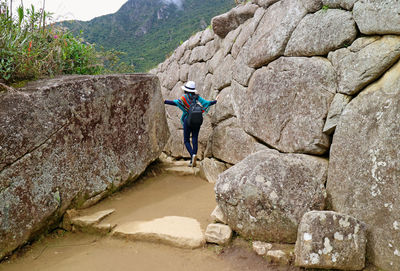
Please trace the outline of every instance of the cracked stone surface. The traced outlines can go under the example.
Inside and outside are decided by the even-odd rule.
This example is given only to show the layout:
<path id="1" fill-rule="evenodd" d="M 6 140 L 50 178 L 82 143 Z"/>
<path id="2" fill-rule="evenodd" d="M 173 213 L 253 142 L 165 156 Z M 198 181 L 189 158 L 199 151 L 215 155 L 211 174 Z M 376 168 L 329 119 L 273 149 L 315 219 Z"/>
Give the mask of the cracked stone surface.
<path id="1" fill-rule="evenodd" d="M 153 75 L 110 75 L 106 76 L 68 76 L 47 80 L 33 82 L 15 92 L 0 94 L 0 259 L 22 245 L 48 226 L 54 224 L 67 209 L 81 206 L 82 203 L 93 204 L 106 195 L 105 191 L 109 191 L 137 178 L 151 162 L 159 156 L 169 136 L 163 103 L 158 78 Z"/>

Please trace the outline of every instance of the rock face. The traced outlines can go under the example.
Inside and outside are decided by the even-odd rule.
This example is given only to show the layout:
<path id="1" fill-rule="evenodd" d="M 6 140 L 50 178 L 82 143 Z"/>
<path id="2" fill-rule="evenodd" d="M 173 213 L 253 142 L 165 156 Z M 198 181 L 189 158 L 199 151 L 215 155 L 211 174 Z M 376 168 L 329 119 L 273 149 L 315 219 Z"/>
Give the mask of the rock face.
<path id="1" fill-rule="evenodd" d="M 299 228 L 295 249 L 296 261 L 296 265 L 309 268 L 318 268 L 348 270 L 360 270 L 364 268 L 365 264 L 365 255 L 367 238 L 366 237 L 366 228 L 365 224 L 350 216 L 328 211 L 312 211 L 305 214 L 302 219 Z"/>
<path id="2" fill-rule="evenodd" d="M 219 175 L 215 188 L 217 202 L 227 219 L 227 224 L 235 231 L 245 237 L 263 241 L 274 242 L 295 243 L 298 224 L 304 213 L 313 210 L 323 210 L 325 202 L 325 189 L 323 184 L 326 180 L 327 164 L 326 160 L 305 155 L 293 154 L 286 155 L 273 151 L 260 151 L 248 157 L 223 173 Z"/>
<path id="3" fill-rule="evenodd" d="M 0 99 L 0 259 L 7 254 L 59 219 L 68 207 L 81 205 L 87 200 L 94 197 L 98 200 L 127 182 L 133 180 L 141 174 L 149 164 L 159 156 L 169 136 L 158 78 L 151 75 L 117 75 L 115 76 L 81 76 L 65 77 L 33 83 L 15 93 L 1 93 Z"/>
<path id="4" fill-rule="evenodd" d="M 321 10 L 313 14 L 305 16 L 296 28 L 291 37 L 287 45 L 285 52 L 285 56 L 305 56 L 326 55 L 331 51 L 339 48 L 346 44 L 351 44 L 355 38 L 357 33 L 354 20 L 350 12 L 334 9 L 328 10 Z M 311 40 L 309 37 L 316 37 Z"/>
<path id="5" fill-rule="evenodd" d="M 399 270 L 400 248 L 398 202 L 398 157 L 398 114 L 395 108 L 386 119 L 386 113 L 398 104 L 396 90 L 390 86 L 398 81 L 392 70 L 399 60 L 400 14 L 400 0 L 251 0 L 255 7 L 254 15 L 238 24 L 236 20 L 228 20 L 228 13 L 221 17 L 226 19 L 224 31 L 222 35 L 210 29 L 200 32 L 182 45 L 162 64 L 153 72 L 161 78 L 163 96 L 175 98 L 181 94 L 180 87 L 188 80 L 198 81 L 200 95 L 210 100 L 219 95 L 218 103 L 208 114 L 209 121 L 202 128 L 203 138 L 200 145 L 200 155 L 229 164 L 237 164 L 245 158 L 260 150 L 272 148 L 291 158 L 294 153 L 325 157 L 330 163 L 331 173 L 327 186 L 332 188 L 330 208 L 343 214 L 351 215 L 367 224 L 368 246 L 367 260 L 382 270 Z M 185 154 L 178 117 L 171 115 L 169 126 L 172 134 L 166 151 L 176 158 Z M 256 207 L 247 205 L 248 211 L 243 217 L 255 217 Z M 236 174 L 245 180 L 252 173 L 245 170 Z M 253 239 L 252 232 L 233 227 L 241 234 L 246 234 Z M 173 76 L 165 75 L 179 70 L 179 81 Z M 382 90 L 371 92 L 369 88 L 378 88 L 378 84 Z M 351 113 L 356 105 L 360 108 L 358 113 Z M 386 77 L 392 79 L 376 82 Z M 375 195 L 365 195 L 368 191 Z"/>
<path id="6" fill-rule="evenodd" d="M 400 36 L 388 35 L 381 38 L 377 37 L 359 38 L 350 47 L 337 50 L 329 54 L 328 58 L 330 59 L 336 70 L 338 75 L 338 91 L 343 94 L 352 95 L 356 94 L 371 82 L 375 80 L 380 76 L 400 58 Z"/>
<path id="7" fill-rule="evenodd" d="M 330 104 L 336 91 L 335 73 L 330 63 L 322 58 L 287 58 L 283 57 L 256 71 L 252 77 L 246 92 L 239 94 L 235 93 L 234 100 L 238 101 L 238 108 L 241 122 L 246 132 L 283 152 L 298 152 L 316 154 L 323 154 L 330 146 L 329 138 L 322 131 Z"/>
<path id="8" fill-rule="evenodd" d="M 376 0 L 360 0 L 355 3 L 353 9 L 353 14 L 361 33 L 366 34 L 400 34 L 400 1 L 398 0 L 374 1 Z"/>
<path id="9" fill-rule="evenodd" d="M 344 111 L 337 127 L 331 148 L 327 188 L 332 207 L 335 211 L 353 216 L 367 224 L 369 237 L 368 242 L 368 248 L 369 258 L 378 266 L 385 270 L 400 270 L 400 204 L 399 200 L 400 172 L 400 151 L 399 147 L 400 137 L 400 62 L 393 67 L 380 80 L 368 87 L 364 91 L 351 101 Z"/>

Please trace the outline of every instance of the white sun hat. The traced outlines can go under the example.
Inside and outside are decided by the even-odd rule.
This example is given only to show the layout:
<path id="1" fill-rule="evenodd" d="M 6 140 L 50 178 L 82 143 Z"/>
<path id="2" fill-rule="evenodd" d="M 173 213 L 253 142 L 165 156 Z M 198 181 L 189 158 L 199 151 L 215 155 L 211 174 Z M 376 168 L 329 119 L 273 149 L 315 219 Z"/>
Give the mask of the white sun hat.
<path id="1" fill-rule="evenodd" d="M 188 92 L 195 93 L 196 95 L 197 91 L 196 88 L 195 83 L 194 81 L 187 81 L 185 85 L 181 87 L 183 90 Z"/>

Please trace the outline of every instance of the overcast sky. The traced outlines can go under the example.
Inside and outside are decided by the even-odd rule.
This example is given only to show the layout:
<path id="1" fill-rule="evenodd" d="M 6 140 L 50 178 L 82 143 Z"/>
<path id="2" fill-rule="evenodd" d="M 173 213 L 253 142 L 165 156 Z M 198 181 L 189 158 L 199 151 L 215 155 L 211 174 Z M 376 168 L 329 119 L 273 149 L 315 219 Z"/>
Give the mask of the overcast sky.
<path id="1" fill-rule="evenodd" d="M 53 13 L 53 21 L 57 21 L 73 19 L 87 21 L 99 16 L 116 12 L 128 0 L 45 0 L 45 10 Z M 43 0 L 23 0 L 24 6 L 29 8 L 32 3 L 36 8 L 41 8 L 43 4 Z M 20 5 L 21 1 L 19 0 L 13 0 L 14 7 Z"/>

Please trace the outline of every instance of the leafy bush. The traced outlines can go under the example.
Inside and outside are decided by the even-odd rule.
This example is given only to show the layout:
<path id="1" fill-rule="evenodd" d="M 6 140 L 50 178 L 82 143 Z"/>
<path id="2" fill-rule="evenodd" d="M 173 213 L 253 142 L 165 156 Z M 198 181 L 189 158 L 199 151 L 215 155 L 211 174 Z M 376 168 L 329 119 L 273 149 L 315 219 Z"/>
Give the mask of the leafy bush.
<path id="1" fill-rule="evenodd" d="M 118 52 L 97 51 L 94 45 L 85 42 L 81 37 L 77 37 L 62 29 L 53 25 L 45 25 L 45 21 L 51 15 L 44 11 L 36 11 L 33 5 L 30 9 L 18 8 L 18 18 L 12 17 L 6 3 L 2 2 L 0 5 L 0 77 L 8 82 L 12 82 L 35 79 L 46 76 L 53 76 L 63 74 L 96 74 L 113 72 L 113 67 L 117 67 L 116 62 L 123 68 L 123 72 L 133 72 L 133 66 L 124 65 L 119 62 Z M 104 62 L 109 59 L 113 59 L 114 66 L 105 67 Z"/>

